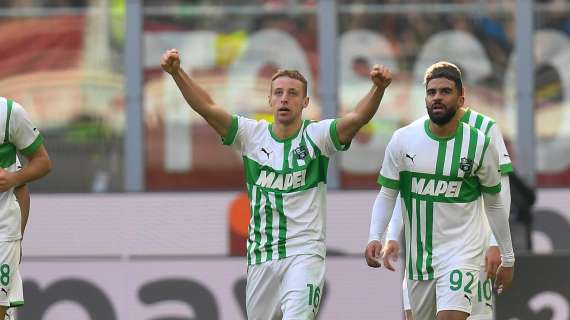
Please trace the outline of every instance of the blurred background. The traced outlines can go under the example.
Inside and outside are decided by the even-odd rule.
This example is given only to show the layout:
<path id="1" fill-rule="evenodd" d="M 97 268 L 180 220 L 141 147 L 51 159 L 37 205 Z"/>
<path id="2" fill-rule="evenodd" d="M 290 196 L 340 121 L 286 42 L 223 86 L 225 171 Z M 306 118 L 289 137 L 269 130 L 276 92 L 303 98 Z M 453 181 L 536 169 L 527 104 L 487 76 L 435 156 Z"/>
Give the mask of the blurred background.
<path id="1" fill-rule="evenodd" d="M 49 176 L 31 184 L 32 204 L 30 223 L 23 244 L 23 269 L 26 305 L 19 311 L 18 319 L 244 319 L 245 239 L 249 215 L 240 156 L 220 144 L 220 138 L 184 101 L 173 81 L 160 69 L 159 58 L 166 49 L 179 48 L 183 67 L 228 111 L 256 119 L 272 119 L 267 101 L 271 75 L 279 68 L 299 69 L 308 80 L 311 103 L 304 116 L 311 119 L 335 117 L 351 110 L 370 87 L 368 71 L 375 62 L 389 66 L 395 75 L 376 116 L 356 137 L 349 151 L 336 157 L 329 173 L 327 292 L 321 306 L 320 319 L 401 319 L 400 274 L 368 269 L 360 255 L 367 241 L 370 210 L 377 191 L 376 181 L 387 143 L 395 130 L 425 114 L 423 76 L 426 67 L 439 60 L 453 61 L 462 68 L 468 106 L 495 119 L 502 131 L 515 167 L 511 226 L 518 259 L 515 287 L 497 301 L 497 319 L 570 319 L 570 282 L 565 276 L 570 259 L 570 3 L 564 0 L 534 1 L 433 0 L 427 1 L 271 0 L 1 0 L 0 5 L 0 94 L 22 104 L 44 136 L 54 167 Z"/>

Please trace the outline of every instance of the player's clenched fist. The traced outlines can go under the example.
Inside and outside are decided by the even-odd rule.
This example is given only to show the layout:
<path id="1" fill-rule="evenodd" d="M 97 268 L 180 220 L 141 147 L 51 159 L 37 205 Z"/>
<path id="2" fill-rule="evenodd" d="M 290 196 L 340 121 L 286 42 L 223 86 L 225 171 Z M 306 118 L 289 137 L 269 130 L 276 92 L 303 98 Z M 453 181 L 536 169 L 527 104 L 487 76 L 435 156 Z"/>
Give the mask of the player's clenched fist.
<path id="1" fill-rule="evenodd" d="M 381 243 L 377 240 L 372 240 L 366 247 L 364 255 L 368 266 L 375 268 L 379 268 L 381 265 L 379 260 L 382 247 Z"/>
<path id="2" fill-rule="evenodd" d="M 382 65 L 379 65 L 375 64 L 372 69 L 370 73 L 370 77 L 374 84 L 378 87 L 382 89 L 384 89 L 389 86 L 392 80 L 392 74 L 390 70 L 386 67 Z"/>
<path id="3" fill-rule="evenodd" d="M 0 168 L 0 192 L 4 192 L 8 190 L 15 185 L 15 183 L 13 179 L 13 174 L 10 172 L 6 170 Z"/>
<path id="4" fill-rule="evenodd" d="M 180 67 L 180 58 L 179 53 L 177 49 L 169 49 L 162 55 L 161 60 L 161 65 L 162 69 L 170 74 L 174 74 Z"/>

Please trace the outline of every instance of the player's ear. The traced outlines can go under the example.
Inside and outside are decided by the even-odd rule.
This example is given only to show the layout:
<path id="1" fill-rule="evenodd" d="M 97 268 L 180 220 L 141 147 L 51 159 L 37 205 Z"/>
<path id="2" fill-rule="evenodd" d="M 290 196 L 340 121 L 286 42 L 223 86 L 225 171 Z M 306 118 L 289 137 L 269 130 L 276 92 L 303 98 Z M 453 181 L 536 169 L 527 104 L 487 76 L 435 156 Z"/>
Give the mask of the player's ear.
<path id="1" fill-rule="evenodd" d="M 465 97 L 462 95 L 461 95 L 458 100 L 458 106 L 459 108 L 463 108 L 465 103 Z"/>
<path id="2" fill-rule="evenodd" d="M 303 99 L 303 108 L 304 108 L 308 107 L 309 103 L 309 98 L 310 97 L 306 96 Z"/>

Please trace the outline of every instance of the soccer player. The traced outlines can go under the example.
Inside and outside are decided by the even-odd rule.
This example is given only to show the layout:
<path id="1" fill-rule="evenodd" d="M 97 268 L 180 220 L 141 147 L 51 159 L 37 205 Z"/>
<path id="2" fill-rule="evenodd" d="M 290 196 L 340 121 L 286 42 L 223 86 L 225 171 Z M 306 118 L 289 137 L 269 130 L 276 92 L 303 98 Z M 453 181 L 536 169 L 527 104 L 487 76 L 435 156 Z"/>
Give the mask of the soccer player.
<path id="1" fill-rule="evenodd" d="M 0 138 L 3 142 L 0 146 L 0 282 L 0 319 L 4 319 L 8 308 L 20 306 L 24 304 L 22 286 L 22 281 L 19 270 L 19 265 L 21 249 L 22 227 L 22 215 L 27 213 L 24 200 L 20 205 L 16 199 L 15 188 L 22 186 L 29 182 L 45 176 L 51 170 L 51 162 L 43 143 L 43 139 L 36 127 L 32 124 L 22 106 L 12 100 L 0 97 Z M 28 164 L 18 170 L 17 151 L 28 159 Z M 20 196 L 23 189 L 17 191 Z"/>
<path id="2" fill-rule="evenodd" d="M 415 319 L 464 320 L 472 313 L 472 303 L 476 297 L 479 277 L 479 266 L 488 236 L 482 232 L 485 222 L 482 212 L 483 208 L 500 248 L 502 262 L 496 271 L 495 288 L 499 294 L 509 287 L 513 278 L 514 259 L 508 223 L 508 213 L 500 195 L 501 181 L 498 152 L 485 133 L 460 120 L 462 114 L 458 111 L 464 104 L 463 88 L 459 69 L 451 63 L 439 62 L 429 67 L 425 75 L 426 95 L 426 107 L 429 118 L 422 118 L 395 132 L 388 146 L 378 181 L 382 187 L 373 207 L 369 239 L 365 252 L 366 261 L 370 267 L 380 267 L 379 257 L 382 247 L 380 243 L 393 212 L 398 191 L 401 195 L 407 247 L 406 263 L 407 283 L 412 314 Z"/>
<path id="3" fill-rule="evenodd" d="M 207 93 L 180 68 L 179 52 L 173 49 L 166 51 L 161 60 L 161 67 L 172 76 L 189 105 L 205 119 L 222 138 L 223 144 L 230 145 L 243 156 L 246 183 L 251 213 L 247 244 L 247 263 L 246 308 L 248 319 L 262 320 L 273 319 L 314 319 L 318 310 L 321 292 L 324 281 L 325 260 L 326 177 L 329 158 L 338 151 L 346 150 L 357 131 L 369 121 L 377 111 L 384 92 L 391 81 L 391 73 L 386 67 L 375 65 L 370 73 L 372 87 L 368 94 L 360 101 L 355 110 L 337 119 L 329 119 L 315 122 L 302 119 L 302 110 L 308 106 L 307 81 L 299 72 L 292 70 L 279 70 L 272 78 L 267 102 L 274 115 L 274 124 L 230 114 L 216 104 Z"/>
<path id="4" fill-rule="evenodd" d="M 485 220 L 484 227 L 484 232 L 489 235 L 489 241 L 486 245 L 486 254 L 482 261 L 476 290 L 477 295 L 473 302 L 472 312 L 468 320 L 493 320 L 492 284 L 491 280 L 494 276 L 500 262 L 500 255 L 496 240 L 491 232 L 487 222 Z M 507 211 L 510 212 L 510 186 L 508 174 L 513 170 L 509 154 L 500 131 L 494 120 L 469 108 L 464 107 L 457 111 L 461 121 L 467 123 L 473 127 L 480 130 L 491 138 L 491 142 L 499 152 L 501 177 L 501 190 L 500 195 Z M 386 243 L 383 248 L 382 252 L 383 262 L 387 269 L 394 271 L 391 261 L 396 261 L 399 254 L 399 241 L 403 224 L 403 220 L 400 201 L 398 200 L 386 234 Z M 411 309 L 409 302 L 407 286 L 404 281 L 403 286 L 403 302 L 407 320 L 412 320 Z M 407 247 L 409 251 L 409 243 Z"/>

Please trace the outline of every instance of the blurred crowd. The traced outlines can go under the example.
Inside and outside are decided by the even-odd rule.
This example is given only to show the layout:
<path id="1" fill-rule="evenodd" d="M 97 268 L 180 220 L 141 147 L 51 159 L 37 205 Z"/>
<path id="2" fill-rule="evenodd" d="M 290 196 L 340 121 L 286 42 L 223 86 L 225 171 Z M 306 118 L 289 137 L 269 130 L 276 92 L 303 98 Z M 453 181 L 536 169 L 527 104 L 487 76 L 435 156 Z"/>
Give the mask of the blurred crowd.
<path id="1" fill-rule="evenodd" d="M 82 7 L 86 6 L 89 2 L 89 0 L 4 0 L 0 2 L 0 8 L 14 8 L 37 7 L 43 7 L 47 8 L 54 7 Z"/>

